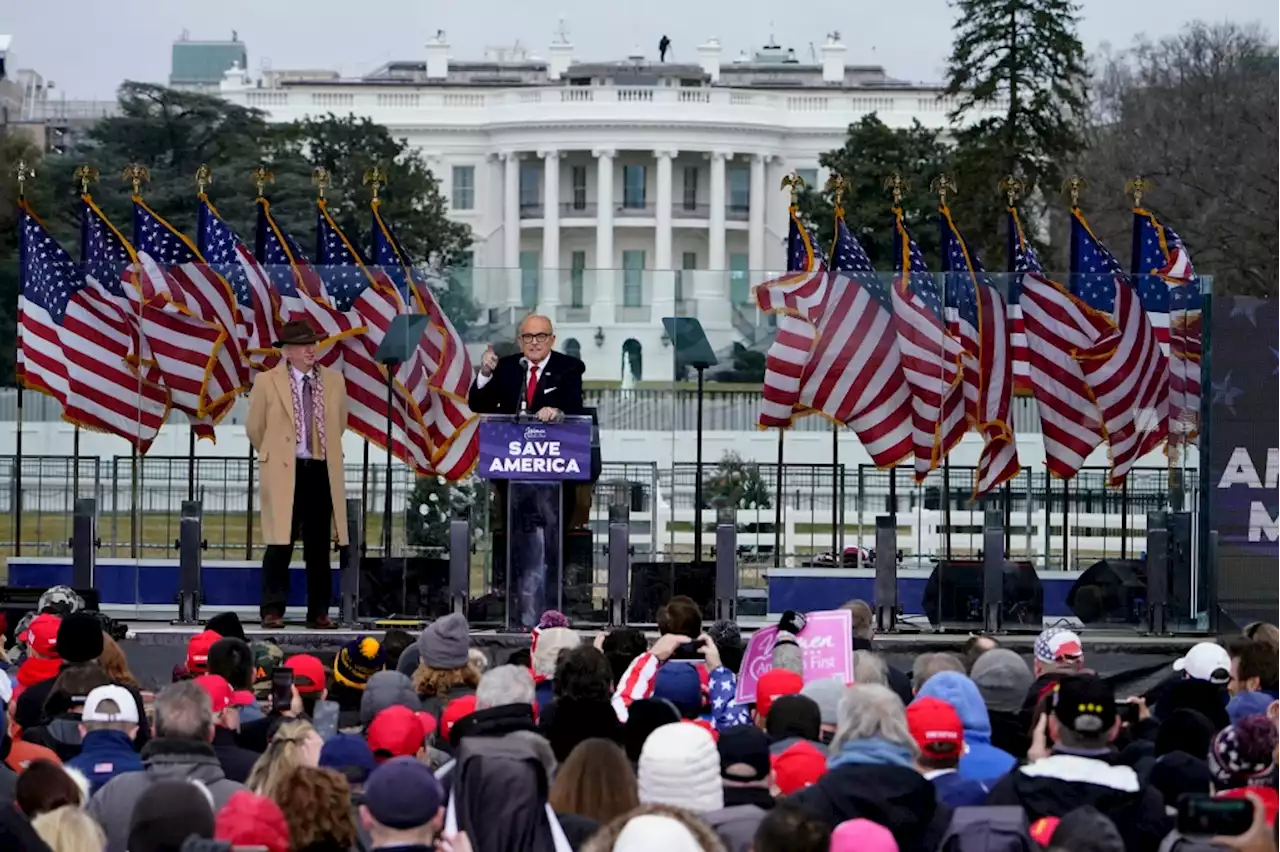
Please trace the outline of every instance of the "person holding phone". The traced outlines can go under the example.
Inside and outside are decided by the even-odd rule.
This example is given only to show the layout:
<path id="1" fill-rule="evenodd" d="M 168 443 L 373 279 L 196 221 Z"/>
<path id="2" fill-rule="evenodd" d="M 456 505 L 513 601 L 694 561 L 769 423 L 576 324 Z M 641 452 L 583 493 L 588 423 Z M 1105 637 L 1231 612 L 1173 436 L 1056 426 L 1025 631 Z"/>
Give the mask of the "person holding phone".
<path id="1" fill-rule="evenodd" d="M 223 677 L 216 675 L 203 675 L 194 679 L 195 683 L 209 695 L 212 707 L 214 726 L 212 746 L 226 778 L 241 783 L 245 783 L 259 755 L 239 745 L 236 739 L 240 726 L 239 710 L 233 703 L 234 692 L 229 684 Z"/>
<path id="2" fill-rule="evenodd" d="M 1112 820 L 1120 831 L 1129 852 L 1155 852 L 1173 825 L 1159 791 L 1142 781 L 1131 767 L 1113 764 L 1115 739 L 1120 727 L 1113 687 L 1096 675 L 1089 673 L 1063 676 L 1049 703 L 1049 710 L 1037 727 L 1028 756 L 1032 762 L 1011 771 L 993 785 L 987 805 L 1020 805 L 1032 821 L 1045 817 L 1061 817 L 1081 806 L 1092 805 Z M 1055 744 L 1050 752 L 1045 750 L 1046 733 Z"/>

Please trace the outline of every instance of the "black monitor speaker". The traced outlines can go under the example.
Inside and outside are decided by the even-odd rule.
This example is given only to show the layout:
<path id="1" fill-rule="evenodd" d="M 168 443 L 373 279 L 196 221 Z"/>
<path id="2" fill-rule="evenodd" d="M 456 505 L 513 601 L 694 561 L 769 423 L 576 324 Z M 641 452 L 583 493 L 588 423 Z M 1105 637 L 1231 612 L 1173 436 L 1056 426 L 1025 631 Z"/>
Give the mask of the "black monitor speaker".
<path id="1" fill-rule="evenodd" d="M 713 618 L 714 608 L 714 562 L 701 561 L 696 563 L 636 562 L 631 565 L 630 596 L 627 617 L 629 623 L 655 623 L 658 609 L 672 597 L 678 595 L 688 596 L 700 607 L 704 620 Z"/>
<path id="2" fill-rule="evenodd" d="M 926 616 L 934 627 L 949 623 L 982 623 L 983 585 L 983 566 L 981 560 L 943 560 L 934 569 L 927 582 L 922 601 Z M 1032 562 L 1024 561 L 1006 561 L 1003 567 L 1002 622 L 1005 627 L 1035 626 L 1038 631 L 1043 623 L 1043 589 Z"/>
<path id="3" fill-rule="evenodd" d="M 1080 575 L 1068 593 L 1066 603 L 1076 617 L 1084 624 L 1120 624 L 1137 625 L 1144 622 L 1147 592 L 1147 569 L 1144 560 L 1105 559 L 1094 563 Z"/>

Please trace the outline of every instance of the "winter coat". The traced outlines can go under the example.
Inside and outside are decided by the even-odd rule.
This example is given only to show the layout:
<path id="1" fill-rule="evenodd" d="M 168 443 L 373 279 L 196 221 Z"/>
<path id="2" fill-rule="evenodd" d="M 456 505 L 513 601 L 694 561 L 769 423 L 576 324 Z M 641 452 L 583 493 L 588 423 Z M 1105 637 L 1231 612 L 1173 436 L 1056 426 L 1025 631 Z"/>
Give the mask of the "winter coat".
<path id="1" fill-rule="evenodd" d="M 939 801 L 934 786 L 915 770 L 896 765 L 848 764 L 833 768 L 815 783 L 786 799 L 810 810 L 832 828 L 847 820 L 865 818 L 884 826 L 892 832 L 901 852 L 935 852 L 950 821 L 952 810 Z"/>
<path id="2" fill-rule="evenodd" d="M 213 749 L 227 779 L 244 784 L 260 754 L 238 745 L 235 732 L 220 726 L 215 728 L 214 738 L 212 742 Z"/>
<path id="3" fill-rule="evenodd" d="M 887 685 L 903 702 L 904 706 L 910 703 L 913 699 L 911 680 L 909 675 L 896 667 L 889 665 L 886 660 Z M 852 643 L 853 650 L 876 651 L 871 640 L 858 637 L 854 637 Z"/>
<path id="4" fill-rule="evenodd" d="M 666 805 L 643 805 L 616 818 L 602 827 L 598 833 L 581 848 L 580 852 L 611 852 L 619 836 L 630 820 L 640 815 L 651 815 L 665 817 L 675 820 L 684 826 L 699 844 L 703 852 L 725 852 L 725 846 L 712 829 L 690 812 Z"/>
<path id="5" fill-rule="evenodd" d="M 80 754 L 82 740 L 79 728 L 81 720 L 79 714 L 63 714 L 39 726 L 23 730 L 22 737 L 24 741 L 45 747 L 54 752 L 62 762 L 66 763 Z"/>
<path id="6" fill-rule="evenodd" d="M 13 701 L 11 719 L 22 730 L 38 727 L 46 721 L 44 709 L 47 700 L 52 692 L 55 678 L 36 683 L 24 691 L 21 698 Z M 127 690 L 134 699 L 139 710 L 139 729 L 134 741 L 134 749 L 140 751 L 151 738 L 151 728 L 144 711 L 145 703 L 140 691 L 135 687 L 123 684 L 118 684 Z"/>
<path id="7" fill-rule="evenodd" d="M 1163 798 L 1155 788 L 1143 785 L 1132 768 L 1116 764 L 1117 756 L 1113 754 L 1105 758 L 1056 753 L 1048 757 L 1020 767 L 995 784 L 987 800 L 987 805 L 1017 805 L 1024 808 L 1031 822 L 1046 816 L 1061 817 L 1082 806 L 1092 805 L 1114 822 L 1124 841 L 1127 852 L 1156 852 L 1163 838 L 1173 827 L 1172 820 L 1166 813 Z"/>
<path id="8" fill-rule="evenodd" d="M 1022 727 L 1021 714 L 1016 711 L 988 709 L 988 716 L 991 728 L 991 744 L 1014 757 L 1018 761 L 1025 760 L 1030 743 L 1029 732 Z"/>
<path id="9" fill-rule="evenodd" d="M 208 788 L 214 799 L 215 811 L 220 810 L 235 792 L 247 789 L 244 785 L 227 779 L 210 743 L 184 739 L 158 739 L 149 743 L 142 751 L 143 772 L 131 772 L 115 777 L 94 794 L 87 805 L 87 810 L 102 826 L 107 838 L 106 852 L 126 852 L 130 825 L 134 807 L 145 791 L 158 781 L 179 780 L 199 780 Z"/>
<path id="10" fill-rule="evenodd" d="M 445 695 L 426 698 L 422 699 L 422 710 L 434 716 L 438 722 L 446 706 L 455 699 L 475 694 L 475 688 L 460 684 L 456 684 L 448 689 Z"/>
<path id="11" fill-rule="evenodd" d="M 961 757 L 958 768 L 959 776 L 986 784 L 1001 778 L 1017 764 L 1014 756 L 991 745 L 991 727 L 986 707 L 976 685 L 965 675 L 955 672 L 942 672 L 930 678 L 919 691 L 917 698 L 932 697 L 945 701 L 955 709 L 963 724 L 965 753 Z"/>
<path id="12" fill-rule="evenodd" d="M 984 805 L 989 792 L 987 787 L 980 782 L 964 777 L 954 770 L 943 770 L 926 774 L 937 792 L 939 801 L 952 808 Z"/>
<path id="13" fill-rule="evenodd" d="M 127 772 L 142 771 L 144 767 L 142 759 L 133 748 L 133 742 L 123 731 L 107 730 L 88 731 L 82 741 L 80 754 L 68 761 L 67 766 L 78 770 L 90 781 L 90 793 L 95 792 L 116 776 Z"/>
<path id="14" fill-rule="evenodd" d="M 716 833 L 729 852 L 751 852 L 755 835 L 760 824 L 767 814 L 765 809 L 755 804 L 738 804 L 699 815 Z"/>

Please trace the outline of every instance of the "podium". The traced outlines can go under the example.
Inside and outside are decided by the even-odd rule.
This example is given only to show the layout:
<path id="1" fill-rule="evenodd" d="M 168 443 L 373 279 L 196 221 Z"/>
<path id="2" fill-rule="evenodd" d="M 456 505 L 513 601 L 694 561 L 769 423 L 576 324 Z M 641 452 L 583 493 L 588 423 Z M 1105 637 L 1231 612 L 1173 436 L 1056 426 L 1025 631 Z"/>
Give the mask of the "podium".
<path id="1" fill-rule="evenodd" d="M 563 482 L 590 481 L 592 470 L 592 422 L 589 416 L 566 416 L 556 422 L 544 423 L 530 416 L 483 415 L 479 428 L 479 459 L 476 469 L 477 476 L 498 482 L 498 492 L 504 504 L 506 627 L 532 630 L 544 610 L 563 608 L 563 543 L 564 539 Z"/>

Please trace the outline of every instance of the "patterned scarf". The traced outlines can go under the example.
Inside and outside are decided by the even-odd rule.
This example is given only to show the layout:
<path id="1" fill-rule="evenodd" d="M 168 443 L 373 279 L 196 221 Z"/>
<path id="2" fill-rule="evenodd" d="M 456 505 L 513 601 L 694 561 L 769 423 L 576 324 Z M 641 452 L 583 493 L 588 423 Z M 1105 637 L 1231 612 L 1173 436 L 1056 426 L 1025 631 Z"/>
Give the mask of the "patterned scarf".
<path id="1" fill-rule="evenodd" d="M 318 452 L 312 455 L 318 460 L 325 460 L 325 408 L 323 387 L 320 370 L 314 367 L 311 373 L 314 423 Z M 303 434 L 303 424 L 301 380 L 295 384 L 290 371 L 289 376 L 291 391 L 295 432 L 295 441 Z"/>

